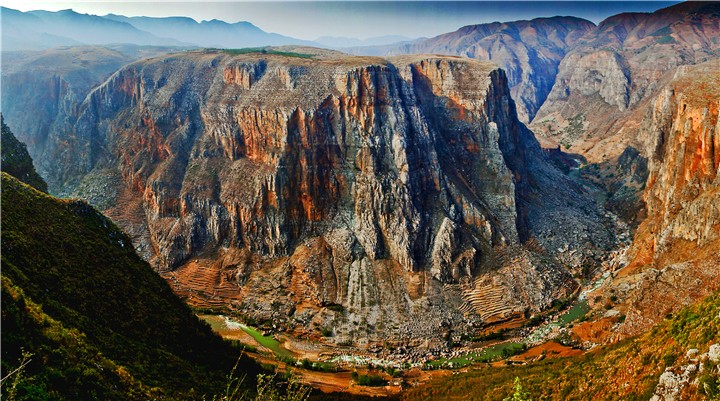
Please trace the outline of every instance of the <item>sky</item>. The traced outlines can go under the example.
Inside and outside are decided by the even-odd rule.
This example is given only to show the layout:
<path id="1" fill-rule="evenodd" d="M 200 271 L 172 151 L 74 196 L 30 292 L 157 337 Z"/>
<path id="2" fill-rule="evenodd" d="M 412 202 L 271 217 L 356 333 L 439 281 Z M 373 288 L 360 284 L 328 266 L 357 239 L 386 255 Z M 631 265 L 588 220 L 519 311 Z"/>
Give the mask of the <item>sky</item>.
<path id="1" fill-rule="evenodd" d="M 124 2 L 112 1 L 62 1 L 0 0 L 0 5 L 24 11 L 41 9 L 51 11 L 72 9 L 78 12 L 99 15 L 111 13 L 129 16 L 188 16 L 199 21 L 217 19 L 229 22 L 248 21 L 266 31 L 290 36 L 301 39 L 312 40 L 324 35 L 351 37 L 362 39 L 387 35 L 400 35 L 412 38 L 433 36 L 453 31 L 463 26 L 498 21 L 509 21 L 561 15 L 569 15 L 585 18 L 596 23 L 609 16 L 623 12 L 650 12 L 679 2 L 641 1 L 495 1 L 259 1 L 223 1 L 215 2 L 163 0 Z"/>

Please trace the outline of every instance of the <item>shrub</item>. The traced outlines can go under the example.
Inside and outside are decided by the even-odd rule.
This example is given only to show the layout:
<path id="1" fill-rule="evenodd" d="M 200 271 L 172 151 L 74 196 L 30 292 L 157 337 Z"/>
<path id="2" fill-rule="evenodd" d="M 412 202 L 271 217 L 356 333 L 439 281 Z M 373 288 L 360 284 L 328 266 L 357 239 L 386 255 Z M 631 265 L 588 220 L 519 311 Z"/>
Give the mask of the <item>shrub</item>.
<path id="1" fill-rule="evenodd" d="M 387 385 L 388 381 L 378 375 L 359 375 L 356 380 L 357 384 L 361 386 L 378 387 Z"/>
<path id="2" fill-rule="evenodd" d="M 527 392 L 523 391 L 522 385 L 521 385 L 519 377 L 516 377 L 514 383 L 513 390 L 513 394 L 509 397 L 504 399 L 503 401 L 532 401 Z"/>

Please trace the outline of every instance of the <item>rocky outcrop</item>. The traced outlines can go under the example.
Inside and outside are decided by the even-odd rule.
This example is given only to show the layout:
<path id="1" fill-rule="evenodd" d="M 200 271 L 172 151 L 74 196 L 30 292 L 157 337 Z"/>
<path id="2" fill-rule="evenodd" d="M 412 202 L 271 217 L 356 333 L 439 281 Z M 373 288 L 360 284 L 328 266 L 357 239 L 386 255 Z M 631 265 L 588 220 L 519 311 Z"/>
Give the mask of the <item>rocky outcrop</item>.
<path id="1" fill-rule="evenodd" d="M 1 138 L 1 149 L 0 147 L 1 159 L 0 170 L 13 176 L 25 183 L 43 192 L 47 192 L 47 185 L 42 178 L 37 173 L 34 167 L 32 159 L 29 155 L 25 144 L 19 141 L 5 124 L 2 114 L 0 114 Z"/>
<path id="2" fill-rule="evenodd" d="M 519 119 L 526 123 L 532 120 L 552 89 L 558 70 L 558 66 L 568 50 L 572 47 L 581 36 L 594 28 L 593 24 L 586 20 L 570 17 L 553 17 L 551 18 L 539 18 L 528 21 L 500 22 L 467 26 L 455 31 L 427 39 L 422 39 L 400 45 L 374 48 L 362 48 L 350 49 L 354 54 L 375 54 L 386 55 L 409 54 L 448 54 L 495 62 L 507 72 L 511 94 L 517 105 Z"/>
<path id="3" fill-rule="evenodd" d="M 694 348 L 689 349 L 676 365 L 667 367 L 660 377 L 654 391 L 650 401 L 669 401 L 703 399 L 707 396 L 713 397 L 716 393 L 717 380 L 720 375 L 720 369 L 717 365 L 718 361 L 717 354 L 720 349 L 720 344 L 711 344 L 708 352 L 701 354 L 699 350 Z"/>
<path id="4" fill-rule="evenodd" d="M 116 72 L 81 104 L 73 132 L 81 132 L 81 146 L 64 148 L 79 182 L 89 176 L 114 189 L 108 213 L 133 235 L 137 249 L 185 293 L 207 299 L 218 297 L 260 320 L 271 319 L 288 328 L 335 324 L 338 341 L 384 335 L 439 336 L 441 320 L 464 328 L 466 322 L 489 320 L 481 314 L 462 315 L 461 307 L 470 293 L 482 297 L 475 278 L 505 266 L 508 276 L 522 275 L 521 290 L 513 279 L 499 281 L 500 291 L 521 291 L 522 299 L 512 304 L 512 313 L 541 309 L 576 288 L 571 274 L 598 263 L 615 242 L 612 225 L 583 190 L 546 162 L 534 136 L 518 121 L 505 74 L 494 66 L 456 57 L 414 56 L 381 59 L 318 51 L 311 57 L 286 48 L 282 54 L 231 55 L 215 52 L 190 52 L 136 62 Z M 532 241 L 535 246 L 518 271 L 512 258 L 499 257 L 501 249 Z M 55 182 L 65 182 L 66 169 L 49 174 Z M 341 304 L 342 313 L 326 308 Z"/>
<path id="5" fill-rule="evenodd" d="M 644 153 L 649 155 L 647 183 L 643 198 L 647 209 L 647 218 L 640 224 L 628 253 L 629 263 L 611 287 L 627 304 L 627 317 L 623 330 L 628 334 L 638 333 L 685 305 L 692 303 L 716 289 L 720 280 L 720 187 L 720 145 L 718 111 L 720 104 L 720 61 L 716 60 L 690 67 L 681 67 L 672 82 L 653 99 L 640 128 L 641 137 L 646 139 Z"/>
<path id="6" fill-rule="evenodd" d="M 135 59 L 155 55 L 168 49 L 149 47 L 136 47 L 129 45 L 118 45 L 114 48 L 90 46 L 58 48 L 41 51 L 4 52 L 2 60 L 2 107 L 3 116 L 19 139 L 27 144 L 29 153 L 35 162 L 39 174 L 47 179 L 49 192 L 59 196 L 78 195 L 67 188 L 83 185 L 88 188 L 100 180 L 92 176 L 84 183 L 75 181 L 89 166 L 77 166 L 77 160 L 72 159 L 76 153 L 88 153 L 89 149 L 83 149 L 88 140 L 82 132 L 74 131 L 80 105 L 85 99 L 89 92 L 106 80 L 116 70 Z M 99 191 L 92 195 L 86 190 L 84 196 L 91 197 L 94 203 L 103 207 L 109 206 L 105 194 Z"/>
<path id="7" fill-rule="evenodd" d="M 555 84 L 531 124 L 533 131 L 554 146 L 558 143 L 573 152 L 585 156 L 590 163 L 599 163 L 617 158 L 628 146 L 634 146 L 632 134 L 643 117 L 641 110 L 668 82 L 678 66 L 700 63 L 720 57 L 720 25 L 717 17 L 720 5 L 712 2 L 685 2 L 651 13 L 625 13 L 608 18 L 580 38 L 559 65 Z"/>

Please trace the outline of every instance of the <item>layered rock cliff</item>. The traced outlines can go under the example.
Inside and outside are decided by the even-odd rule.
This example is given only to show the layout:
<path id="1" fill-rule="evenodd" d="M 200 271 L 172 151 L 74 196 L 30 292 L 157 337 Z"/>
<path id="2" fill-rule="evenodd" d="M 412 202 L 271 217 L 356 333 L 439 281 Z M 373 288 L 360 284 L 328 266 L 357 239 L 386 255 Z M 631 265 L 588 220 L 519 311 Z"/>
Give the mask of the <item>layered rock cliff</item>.
<path id="1" fill-rule="evenodd" d="M 83 102 L 73 132 L 81 133 L 79 146 L 64 147 L 78 177 L 101 176 L 98 171 L 115 171 L 120 180 L 106 179 L 100 184 L 113 187 L 108 214 L 133 235 L 138 250 L 192 299 L 233 305 L 261 320 L 270 319 L 290 327 L 306 327 L 311 322 L 338 327 L 339 340 L 364 333 L 385 334 L 438 335 L 440 321 L 456 326 L 464 322 L 500 320 L 542 308 L 576 288 L 571 273 L 592 270 L 615 243 L 612 223 L 583 191 L 546 162 L 532 134 L 518 121 L 505 74 L 494 66 L 460 58 L 418 56 L 387 59 L 349 56 L 313 50 L 293 49 L 275 55 L 192 52 L 136 62 L 116 72 Z M 343 305 L 344 314 L 325 308 L 334 304 Z M 50 180 L 63 181 L 65 172 L 56 172 Z M 518 248 L 511 257 L 505 257 L 508 247 Z M 494 292 L 485 290 L 495 280 Z"/>
<path id="2" fill-rule="evenodd" d="M 501 22 L 467 26 L 455 31 L 427 39 L 422 39 L 400 45 L 351 49 L 356 54 L 374 54 L 387 55 L 410 54 L 448 54 L 495 62 L 507 72 L 511 94 L 516 103 L 519 119 L 526 123 L 533 120 L 538 110 L 545 101 L 552 88 L 558 73 L 558 66 L 568 50 L 572 48 L 578 39 L 595 27 L 590 21 L 572 17 L 553 17 L 551 18 L 539 18 L 528 21 Z"/>
<path id="3" fill-rule="evenodd" d="M 16 51 L 2 52 L 2 87 L 0 91 L 3 116 L 19 140 L 27 144 L 29 153 L 35 162 L 38 173 L 46 178 L 50 192 L 59 196 L 78 196 L 69 189 L 81 185 L 85 190 L 83 195 L 92 198 L 95 204 L 105 207 L 109 206 L 104 191 L 96 190 L 94 194 L 89 194 L 89 188 L 94 186 L 101 178 L 85 177 L 86 183 L 77 182 L 79 176 L 72 154 L 83 151 L 78 148 L 68 153 L 68 148 L 76 148 L 87 142 L 82 133 L 74 130 L 80 106 L 90 92 L 121 67 L 134 60 L 167 52 L 168 48 L 145 46 L 115 45 L 106 47 L 92 46 L 67 47 L 40 51 Z"/>
<path id="4" fill-rule="evenodd" d="M 560 64 L 556 82 L 533 122 L 532 128 L 535 133 L 586 157 L 592 162 L 606 161 L 619 156 L 626 148 L 629 140 L 623 140 L 623 134 L 635 127 L 642 116 L 634 115 L 635 111 L 643 108 L 672 77 L 675 68 L 682 65 L 695 64 L 720 57 L 720 5 L 715 2 L 684 2 L 652 13 L 625 13 L 608 18 L 581 37 Z"/>
<path id="5" fill-rule="evenodd" d="M 712 292 L 720 282 L 720 167 L 720 122 L 717 117 L 720 104 L 720 61 L 715 61 L 679 68 L 671 82 L 651 101 L 639 130 L 646 142 L 644 152 L 649 155 L 648 164 L 649 175 L 643 197 L 647 207 L 647 218 L 641 222 L 627 256 L 629 264 L 618 273 L 618 277 L 609 288 L 620 300 L 628 316 L 622 330 L 627 334 L 637 334 L 666 316 Z"/>
<path id="6" fill-rule="evenodd" d="M 73 141 L 72 134 L 74 120 L 78 112 L 77 108 L 84 100 L 87 94 L 121 66 L 129 62 L 130 58 L 119 52 L 103 48 L 89 47 L 85 48 L 78 47 L 68 49 L 37 52 L 8 52 L 3 54 L 2 69 L 2 93 L 3 115 L 21 140 L 28 144 L 28 148 L 39 172 L 42 176 L 52 178 L 48 183 L 51 190 L 57 192 L 57 164 L 68 144 L 58 143 L 64 141 Z M 61 163 L 71 167 L 73 160 L 67 159 Z M 59 140 L 58 135 L 64 136 Z"/>

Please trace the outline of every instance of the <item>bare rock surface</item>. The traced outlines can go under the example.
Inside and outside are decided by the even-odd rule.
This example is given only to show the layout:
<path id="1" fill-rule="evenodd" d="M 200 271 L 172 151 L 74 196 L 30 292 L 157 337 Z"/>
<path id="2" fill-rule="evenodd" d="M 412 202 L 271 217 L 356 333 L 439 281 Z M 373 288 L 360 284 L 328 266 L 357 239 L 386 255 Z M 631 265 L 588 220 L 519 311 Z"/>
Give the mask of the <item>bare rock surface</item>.
<path id="1" fill-rule="evenodd" d="M 614 224 L 585 191 L 549 164 L 531 132 L 518 120 L 505 73 L 492 64 L 451 56 L 352 57 L 335 52 L 305 48 L 283 48 L 270 53 L 232 54 L 214 51 L 199 51 L 155 57 L 130 64 L 113 74 L 78 106 L 73 127 L 64 134 L 81 133 L 59 147 L 68 167 L 46 172 L 54 186 L 72 191 L 88 191 L 108 186 L 109 214 L 133 234 L 139 251 L 172 282 L 177 291 L 199 306 L 230 305 L 260 322 L 271 321 L 285 329 L 311 331 L 334 326 L 335 341 L 368 341 L 386 336 L 415 339 L 440 338 L 449 329 L 461 330 L 548 307 L 553 299 L 567 297 L 577 286 L 572 275 L 596 268 L 616 242 Z M 493 309 L 497 292 L 508 308 Z"/>
<path id="2" fill-rule="evenodd" d="M 463 27 L 456 31 L 425 39 L 421 39 L 404 44 L 375 47 L 363 47 L 348 49 L 351 53 L 358 54 L 395 55 L 400 54 L 447 54 L 494 62 L 504 69 L 508 77 L 511 94 L 517 105 L 519 119 L 526 123 L 532 120 L 552 89 L 560 62 L 568 51 L 582 35 L 594 28 L 594 24 L 587 20 L 571 17 L 553 17 L 551 18 L 537 18 L 529 21 L 497 22 Z"/>
<path id="3" fill-rule="evenodd" d="M 694 302 L 718 288 L 720 281 L 720 160 L 718 109 L 720 105 L 720 61 L 716 60 L 678 70 L 672 81 L 650 102 L 639 129 L 641 138 L 645 140 L 643 152 L 648 155 L 648 177 L 642 198 L 647 206 L 647 216 L 639 226 L 627 254 L 628 263 L 613 282 L 611 290 L 627 303 L 627 318 L 623 327 L 624 333 L 630 335 L 639 333 L 681 308 Z"/>

